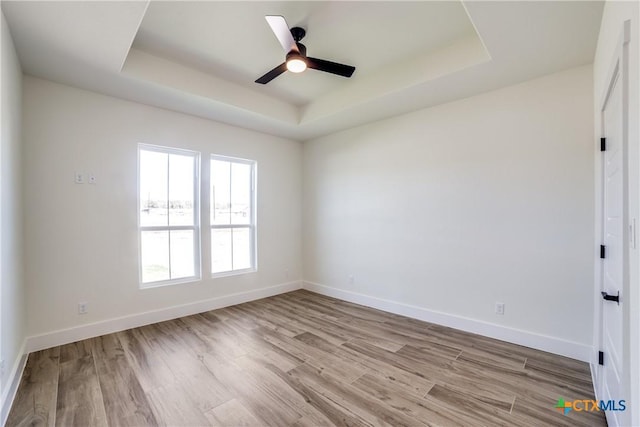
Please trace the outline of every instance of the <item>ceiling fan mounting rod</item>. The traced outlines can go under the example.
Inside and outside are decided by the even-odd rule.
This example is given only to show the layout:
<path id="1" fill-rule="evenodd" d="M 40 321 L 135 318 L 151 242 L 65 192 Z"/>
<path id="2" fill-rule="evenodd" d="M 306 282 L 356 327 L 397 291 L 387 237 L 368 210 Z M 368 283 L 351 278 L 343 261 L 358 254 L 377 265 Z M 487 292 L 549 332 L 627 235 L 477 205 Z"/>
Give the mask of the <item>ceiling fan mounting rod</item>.
<path id="1" fill-rule="evenodd" d="M 304 44 L 297 42 L 296 43 L 297 51 L 295 50 L 290 51 L 287 55 L 288 56 L 293 53 L 306 57 L 306 47 Z"/>
<path id="2" fill-rule="evenodd" d="M 298 42 L 304 38 L 306 34 L 306 32 L 303 28 L 299 27 L 294 27 L 290 29 L 290 31 L 295 41 Z"/>

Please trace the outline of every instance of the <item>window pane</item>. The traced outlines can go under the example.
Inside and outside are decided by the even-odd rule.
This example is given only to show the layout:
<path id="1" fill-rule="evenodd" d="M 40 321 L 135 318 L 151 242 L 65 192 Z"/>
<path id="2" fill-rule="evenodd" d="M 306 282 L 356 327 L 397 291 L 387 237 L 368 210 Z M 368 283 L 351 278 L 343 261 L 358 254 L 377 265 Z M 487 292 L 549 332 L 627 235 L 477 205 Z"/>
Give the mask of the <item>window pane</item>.
<path id="1" fill-rule="evenodd" d="M 251 165 L 242 163 L 233 163 L 231 166 L 231 220 L 232 224 L 250 224 L 251 220 Z"/>
<path id="2" fill-rule="evenodd" d="M 141 210 L 140 215 L 140 222 L 141 226 L 160 226 L 167 225 L 168 221 L 167 212 L 168 158 L 168 154 L 159 152 L 140 150 L 140 206 Z"/>
<path id="3" fill-rule="evenodd" d="M 237 228 L 233 230 L 233 270 L 246 269 L 251 267 L 251 245 L 250 228 Z"/>
<path id="4" fill-rule="evenodd" d="M 212 251 L 212 272 L 215 273 L 230 271 L 232 270 L 232 234 L 230 229 L 212 229 L 211 237 Z"/>
<path id="5" fill-rule="evenodd" d="M 170 233 L 171 273 L 171 279 L 174 279 L 195 276 L 194 241 L 194 234 L 193 230 L 172 230 Z"/>
<path id="6" fill-rule="evenodd" d="M 211 224 L 230 224 L 230 210 L 231 206 L 230 181 L 230 170 L 231 164 L 226 161 L 212 160 L 211 163 Z"/>
<path id="7" fill-rule="evenodd" d="M 190 156 L 171 154 L 169 158 L 169 225 L 194 225 L 194 158 Z"/>
<path id="8" fill-rule="evenodd" d="M 166 280 L 170 280 L 169 259 L 169 235 L 168 231 L 143 231 L 141 234 L 141 255 L 142 277 L 143 284 L 144 283 Z"/>

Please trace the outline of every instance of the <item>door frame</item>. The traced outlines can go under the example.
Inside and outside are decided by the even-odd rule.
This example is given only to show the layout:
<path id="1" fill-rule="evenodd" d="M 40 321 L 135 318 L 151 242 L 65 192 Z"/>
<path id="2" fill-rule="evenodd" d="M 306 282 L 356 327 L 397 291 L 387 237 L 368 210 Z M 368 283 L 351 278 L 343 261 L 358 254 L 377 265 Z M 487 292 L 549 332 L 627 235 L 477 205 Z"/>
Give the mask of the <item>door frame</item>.
<path id="1" fill-rule="evenodd" d="M 631 31 L 631 21 L 625 21 L 613 56 L 609 63 L 605 89 L 596 105 L 600 130 L 600 134 L 597 139 L 597 150 L 600 151 L 600 138 L 605 138 L 604 126 L 604 111 L 617 78 L 622 86 L 622 136 L 621 147 L 623 155 L 623 182 L 622 186 L 623 204 L 623 233 L 627 235 L 623 240 L 623 270 L 621 300 L 623 312 L 623 347 L 622 351 L 624 372 L 628 373 L 632 372 L 631 366 L 629 341 L 633 330 L 630 319 L 630 313 L 633 308 L 630 289 L 630 277 L 632 273 L 632 264 L 637 266 L 637 262 L 631 259 L 632 254 L 637 258 L 637 215 L 630 211 L 631 205 L 635 205 L 640 197 L 632 192 L 638 189 L 631 178 L 636 176 L 640 162 L 632 153 L 637 155 L 637 150 L 629 146 L 629 47 Z M 596 241 L 594 256 L 595 260 L 594 349 L 592 360 L 592 371 L 594 390 L 597 400 L 601 399 L 603 366 L 598 365 L 598 352 L 603 349 L 603 306 L 604 302 L 599 293 L 604 290 L 602 261 L 600 257 L 599 243 L 604 241 L 603 231 L 604 189 L 604 156 L 599 152 L 596 164 Z M 624 396 L 613 396 L 614 400 L 625 399 L 631 404 L 630 375 L 622 375 L 623 381 L 621 385 Z M 630 420 L 630 411 L 620 413 L 623 420 Z"/>

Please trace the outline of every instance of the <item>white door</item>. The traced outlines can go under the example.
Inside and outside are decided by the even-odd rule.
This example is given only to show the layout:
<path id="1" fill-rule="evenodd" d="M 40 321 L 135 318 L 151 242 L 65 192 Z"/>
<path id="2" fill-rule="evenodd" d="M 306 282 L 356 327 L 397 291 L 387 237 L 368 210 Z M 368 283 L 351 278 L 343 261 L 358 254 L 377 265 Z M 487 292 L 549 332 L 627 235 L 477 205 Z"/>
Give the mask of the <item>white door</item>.
<path id="1" fill-rule="evenodd" d="M 605 248 L 605 256 L 602 266 L 601 298 L 602 310 L 602 322 L 601 349 L 604 353 L 603 366 L 601 370 L 599 396 L 604 401 L 613 400 L 617 402 L 625 399 L 625 392 L 623 360 L 623 310 L 625 273 L 628 263 L 626 254 L 627 234 L 627 227 L 625 195 L 626 191 L 626 146 L 624 138 L 624 85 L 621 62 L 618 57 L 611 78 L 608 92 L 602 110 L 602 122 L 603 134 L 606 139 L 606 149 L 603 154 L 603 181 L 602 232 Z M 609 426 L 618 426 L 624 424 L 625 412 L 608 410 L 606 415 Z M 611 297 L 619 297 L 619 302 L 612 300 Z"/>

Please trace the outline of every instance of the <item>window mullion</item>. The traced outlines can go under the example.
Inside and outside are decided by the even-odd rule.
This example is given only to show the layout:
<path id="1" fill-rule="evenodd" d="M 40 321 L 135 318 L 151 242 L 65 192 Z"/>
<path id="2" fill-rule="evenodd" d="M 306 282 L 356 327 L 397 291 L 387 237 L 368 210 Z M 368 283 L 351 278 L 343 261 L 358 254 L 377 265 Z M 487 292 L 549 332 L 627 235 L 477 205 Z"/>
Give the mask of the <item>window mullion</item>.
<path id="1" fill-rule="evenodd" d="M 177 226 L 141 226 L 140 229 L 142 231 L 155 231 L 176 230 L 178 231 L 183 230 L 196 230 L 197 226 L 187 225 L 179 225 Z"/>
<path id="2" fill-rule="evenodd" d="M 230 162 L 229 171 L 229 224 L 232 225 L 232 207 L 233 203 L 232 184 L 232 179 L 233 163 Z M 233 228 L 230 228 L 231 238 L 231 270 L 234 271 L 234 237 Z"/>
<path id="3" fill-rule="evenodd" d="M 171 240 L 170 219 L 170 155 L 168 153 L 167 158 L 167 186 L 166 184 L 167 190 L 167 221 L 168 247 L 169 251 L 168 255 L 169 269 L 169 279 L 171 280 L 173 275 L 172 274 Z"/>
<path id="4" fill-rule="evenodd" d="M 202 275 L 201 256 L 198 250 L 201 244 L 201 234 L 200 229 L 201 220 L 200 203 L 201 185 L 200 183 L 201 175 L 199 167 L 199 157 L 193 157 L 193 201 L 192 208 L 193 214 L 192 218 L 193 230 L 193 239 L 194 269 L 194 274 Z"/>

